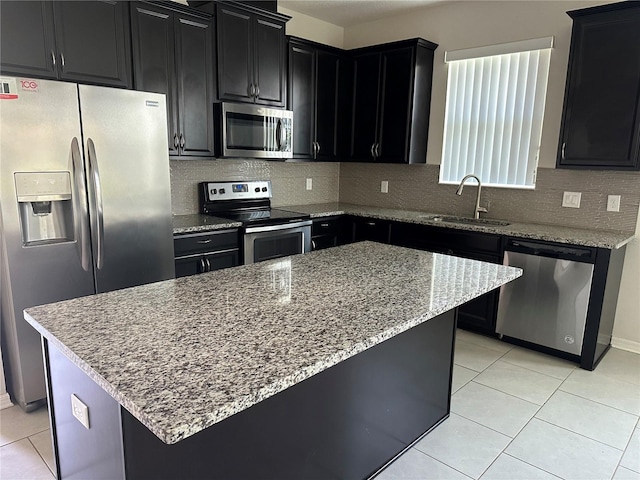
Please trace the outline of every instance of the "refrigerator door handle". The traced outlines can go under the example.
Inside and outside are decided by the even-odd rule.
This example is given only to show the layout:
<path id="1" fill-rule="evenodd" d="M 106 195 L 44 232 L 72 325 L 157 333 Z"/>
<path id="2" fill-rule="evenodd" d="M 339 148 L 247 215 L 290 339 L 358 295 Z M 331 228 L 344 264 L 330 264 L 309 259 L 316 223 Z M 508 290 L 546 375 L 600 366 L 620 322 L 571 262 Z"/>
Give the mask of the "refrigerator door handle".
<path id="1" fill-rule="evenodd" d="M 76 243 L 83 270 L 89 271 L 90 257 L 90 245 L 88 225 L 89 220 L 87 202 L 87 195 L 82 158 L 77 137 L 73 137 L 71 144 L 73 175 L 76 189 L 76 193 L 74 197 L 74 211 L 78 213 L 79 217 L 76 222 L 76 233 L 77 241 Z"/>
<path id="2" fill-rule="evenodd" d="M 97 159 L 94 143 L 92 139 L 88 138 L 87 142 L 89 166 L 89 174 L 92 182 L 96 213 L 96 221 L 97 225 L 96 238 L 96 268 L 101 269 L 104 264 L 104 222 L 103 213 L 102 192 L 99 171 L 98 172 Z"/>

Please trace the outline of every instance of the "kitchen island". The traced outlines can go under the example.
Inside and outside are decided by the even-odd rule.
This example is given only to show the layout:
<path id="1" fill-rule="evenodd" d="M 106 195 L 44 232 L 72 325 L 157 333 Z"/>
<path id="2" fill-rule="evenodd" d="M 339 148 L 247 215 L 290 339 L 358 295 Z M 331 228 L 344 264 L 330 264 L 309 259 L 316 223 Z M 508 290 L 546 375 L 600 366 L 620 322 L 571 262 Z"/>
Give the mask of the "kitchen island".
<path id="1" fill-rule="evenodd" d="M 27 309 L 25 319 L 43 335 L 58 478 L 367 478 L 449 415 L 449 408 L 456 307 L 522 275 L 520 269 L 369 242 L 361 243 Z M 71 394 L 88 406 L 88 429 L 72 416 Z"/>

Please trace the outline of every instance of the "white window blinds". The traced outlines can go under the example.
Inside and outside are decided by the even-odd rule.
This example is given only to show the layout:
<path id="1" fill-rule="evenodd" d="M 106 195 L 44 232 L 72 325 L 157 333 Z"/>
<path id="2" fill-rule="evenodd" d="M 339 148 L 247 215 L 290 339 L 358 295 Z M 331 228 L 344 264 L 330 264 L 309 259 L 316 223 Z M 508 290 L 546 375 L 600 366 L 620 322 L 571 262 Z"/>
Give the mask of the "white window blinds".
<path id="1" fill-rule="evenodd" d="M 440 183 L 459 183 L 466 174 L 475 173 L 485 185 L 508 187 L 531 188 L 535 187 L 535 178 L 542 128 L 551 48 L 553 38 L 540 39 L 446 53 L 445 59 L 448 63 L 448 77 L 443 148 L 440 175 Z"/>

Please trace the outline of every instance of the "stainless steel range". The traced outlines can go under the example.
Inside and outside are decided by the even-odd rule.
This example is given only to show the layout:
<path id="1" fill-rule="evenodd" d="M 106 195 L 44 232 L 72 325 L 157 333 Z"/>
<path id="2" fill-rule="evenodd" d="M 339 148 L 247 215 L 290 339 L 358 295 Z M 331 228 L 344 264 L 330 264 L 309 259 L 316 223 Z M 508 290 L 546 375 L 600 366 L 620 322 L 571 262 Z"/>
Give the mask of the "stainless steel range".
<path id="1" fill-rule="evenodd" d="M 270 208 L 272 194 L 271 181 L 262 181 L 216 182 L 201 182 L 199 186 L 200 207 L 201 213 L 241 222 L 243 233 L 243 249 L 244 265 L 295 254 L 305 253 L 311 250 L 311 221 L 309 215 L 283 210 Z"/>

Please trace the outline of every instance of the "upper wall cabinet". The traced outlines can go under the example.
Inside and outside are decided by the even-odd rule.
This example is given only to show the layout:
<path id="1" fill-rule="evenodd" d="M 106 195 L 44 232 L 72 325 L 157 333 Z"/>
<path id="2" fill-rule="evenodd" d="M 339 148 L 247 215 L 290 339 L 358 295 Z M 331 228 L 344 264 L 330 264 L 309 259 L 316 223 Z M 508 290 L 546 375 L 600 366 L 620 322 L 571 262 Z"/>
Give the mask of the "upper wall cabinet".
<path id="1" fill-rule="evenodd" d="M 131 61 L 128 2 L 98 1 L 85 2 L 73 1 L 5 1 L 0 2 L 0 68 L 3 74 L 44 78 L 120 87 L 131 87 Z"/>
<path id="2" fill-rule="evenodd" d="M 286 102 L 286 48 L 285 25 L 289 17 L 232 2 L 215 3 L 217 22 L 218 95 L 220 100 L 254 103 L 271 106 L 284 107 Z"/>
<path id="3" fill-rule="evenodd" d="M 352 127 L 349 160 L 388 163 L 425 163 L 429 121 L 434 50 L 438 46 L 421 38 L 360 49 L 352 51 L 354 64 Z"/>
<path id="4" fill-rule="evenodd" d="M 289 43 L 289 51 L 288 108 L 293 111 L 295 132 L 293 150 L 293 158 L 299 160 L 340 161 L 346 152 L 350 117 L 346 108 L 347 102 L 350 60 L 346 52 L 291 36 Z"/>
<path id="5" fill-rule="evenodd" d="M 131 6 L 135 83 L 135 89 L 165 94 L 167 103 L 168 141 L 170 158 L 195 157 L 214 157 L 213 101 L 215 93 L 213 19 L 211 15 L 166 2 L 161 5 L 143 2 L 134 2 Z"/>
<path id="6" fill-rule="evenodd" d="M 639 153 L 640 147 L 640 2 L 621 2 L 615 4 L 568 12 L 573 20 L 573 25 L 564 103 L 564 111 L 560 133 L 557 163 L 557 168 L 578 168 L 632 170 L 640 169 Z"/>

